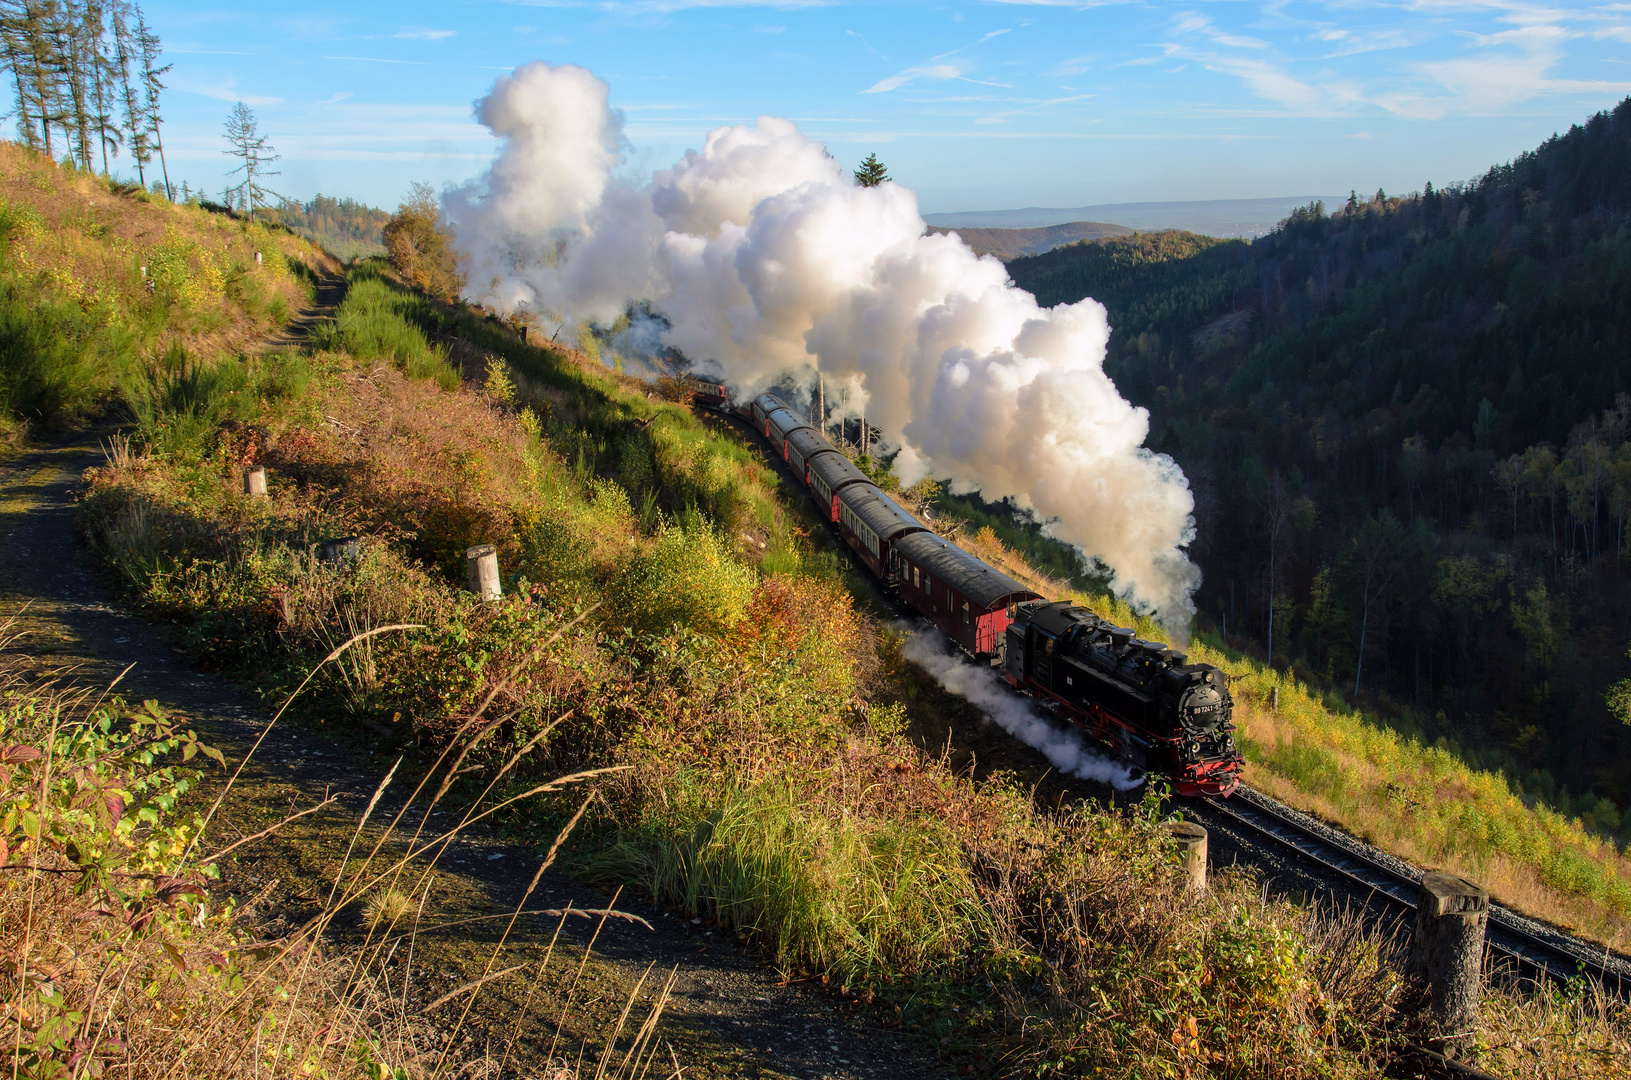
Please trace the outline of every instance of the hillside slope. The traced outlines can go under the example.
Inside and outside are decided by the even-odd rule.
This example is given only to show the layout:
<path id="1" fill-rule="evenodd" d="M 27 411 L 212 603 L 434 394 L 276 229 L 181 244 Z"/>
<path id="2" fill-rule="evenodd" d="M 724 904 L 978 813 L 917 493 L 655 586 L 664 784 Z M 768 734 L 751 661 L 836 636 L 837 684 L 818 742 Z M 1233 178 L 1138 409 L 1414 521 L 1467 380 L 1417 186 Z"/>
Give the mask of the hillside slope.
<path id="1" fill-rule="evenodd" d="M 168 354 L 214 354 L 245 349 L 307 302 L 317 273 L 339 269 L 333 258 L 288 232 L 182 205 L 58 165 L 15 144 L 0 141 L 0 452 L 17 440 L 25 426 L 66 424 L 106 404 L 115 388 L 129 383 Z"/>
<path id="2" fill-rule="evenodd" d="M 834 1006 L 864 1011 L 956 1069 L 998 1076 L 1107 1075 L 1360 1078 L 1385 1071 L 1404 1040 L 1432 1034 L 1432 1021 L 1398 976 L 1390 944 L 1374 931 L 1273 897 L 1252 874 L 1217 866 L 1206 893 L 1187 888 L 1155 793 L 1130 806 L 1038 797 L 1039 780 L 988 769 L 921 734 L 925 713 L 946 711 L 892 626 L 857 611 L 841 559 L 802 492 L 784 482 L 728 421 L 687 408 L 682 386 L 631 379 L 584 352 L 523 340 L 499 319 L 414 292 L 379 262 L 349 270 L 346 300 L 301 351 L 269 356 L 199 355 L 144 367 L 132 425 L 84 481 L 75 521 L 131 607 L 156 620 L 193 663 L 229 673 L 273 704 L 300 690 L 281 722 L 306 724 L 398 763 L 392 802 L 428 779 L 438 805 L 469 807 L 542 862 L 564 821 L 579 822 L 568 857 L 580 879 L 639 894 L 699 928 L 698 948 L 748 946 L 783 978 L 826 987 Z M 500 963 L 508 912 L 466 917 L 442 890 L 408 884 L 392 898 L 336 844 L 305 853 L 344 890 L 315 892 L 339 968 L 388 972 L 398 1018 L 432 1012 L 439 1025 L 400 1024 L 433 1040 L 478 996 L 501 1046 L 537 990 L 539 1009 L 569 1006 L 574 989 Z M 1481 1043 L 1498 1069 L 1522 1060 L 1556 1076 L 1593 1076 L 1631 1044 L 1626 1018 L 1581 1000 L 1525 999 L 1492 988 L 1485 1005 L 1503 1027 Z M 262 1011 L 248 998 L 219 1053 L 259 1075 L 397 1076 L 367 1023 L 280 1025 L 299 1045 L 261 1057 Z M 1529 847 L 1548 841 L 1588 887 L 1613 881 L 1612 863 L 1565 823 L 1488 816 Z M 473 926 L 466 962 L 397 970 L 397 923 L 423 918 L 441 928 Z M 41 986 L 36 998 L 69 1016 L 120 1015 L 120 1002 L 96 997 L 104 968 L 85 966 Z M 1287 682 L 1239 660 L 1242 714 L 1277 684 L 1288 716 L 1334 726 Z M 101 961 L 126 924 L 85 917 L 41 930 Z M 484 541 L 498 548 L 504 598 L 484 603 L 466 590 L 466 549 Z M 676 1075 L 738 1075 L 754 1061 L 746 1051 Z M 1423 759 L 1425 785 L 1464 779 L 1443 755 Z M 242 470 L 267 469 L 267 497 L 244 495 Z M 976 549 L 1022 571 L 1019 559 L 977 532 Z M 49 1041 L 25 1034 L 52 1063 L 76 1050 Z M 440 1043 L 477 1057 L 484 1032 Z M 190 986 L 202 987 L 215 968 L 189 963 Z M 275 932 L 304 943 L 304 915 Z M 42 852 L 19 826 L 13 851 Z M 236 916 L 211 902 L 224 933 Z M 618 1011 L 596 988 L 600 1016 Z"/>
<path id="3" fill-rule="evenodd" d="M 1107 367 L 1125 394 L 1152 411 L 1152 445 L 1176 455 L 1197 490 L 1198 557 L 1207 578 L 1200 599 L 1208 625 L 1252 638 L 1258 655 L 1272 653 L 1346 696 L 1373 695 L 1401 729 L 1504 772 L 1525 793 L 1624 843 L 1623 812 L 1631 800 L 1631 732 L 1604 693 L 1631 671 L 1624 656 L 1631 631 L 1631 586 L 1621 556 L 1631 484 L 1625 393 L 1631 392 L 1631 308 L 1622 301 L 1631 286 L 1631 101 L 1462 186 L 1305 209 L 1255 243 L 1172 248 L 1130 285 L 1111 242 L 1011 262 L 1013 278 L 1051 303 L 1092 294 L 1106 301 L 1114 329 Z"/>

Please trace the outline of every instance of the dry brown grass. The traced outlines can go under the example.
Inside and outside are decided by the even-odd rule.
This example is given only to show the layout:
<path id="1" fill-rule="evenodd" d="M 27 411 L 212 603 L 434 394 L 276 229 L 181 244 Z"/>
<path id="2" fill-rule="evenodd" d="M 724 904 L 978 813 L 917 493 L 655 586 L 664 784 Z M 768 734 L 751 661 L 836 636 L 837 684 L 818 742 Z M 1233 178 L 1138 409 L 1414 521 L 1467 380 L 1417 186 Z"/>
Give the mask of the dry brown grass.
<path id="1" fill-rule="evenodd" d="M 434 782 L 439 766 L 456 773 L 471 745 L 451 744 L 392 821 L 381 828 L 367 826 L 396 769 L 382 781 L 341 849 L 326 853 L 336 869 L 318 912 L 292 928 L 263 918 L 259 907 L 270 888 L 240 904 L 211 884 L 220 857 L 247 844 L 262 842 L 315 807 L 211 854 L 207 828 L 250 758 L 239 761 L 208 807 L 189 810 L 165 800 L 185 795 L 195 780 L 163 758 L 189 742 L 150 738 L 129 745 L 118 740 L 124 704 L 99 693 L 32 681 L 17 654 L 9 652 L 0 670 L 0 839 L 0 968 L 0 1060 L 14 1078 L 330 1076 L 373 1080 L 500 1075 L 521 1031 L 517 1022 L 509 1043 L 460 1039 L 472 1007 L 486 986 L 511 979 L 568 983 L 561 1010 L 576 1006 L 577 975 L 549 964 L 503 965 L 506 931 L 489 953 L 481 976 L 436 997 L 408 966 L 390 966 L 400 946 L 411 959 L 419 917 L 423 893 L 438 858 L 466 827 L 492 811 L 466 808 L 454 827 L 425 831 L 450 784 Z M 593 1075 L 613 1080 L 680 1075 L 658 1056 L 657 1028 L 672 988 L 668 982 L 634 987 L 613 1030 L 602 1033 Z M 364 905 L 366 938 L 341 949 L 332 948 L 329 934 L 339 913 Z M 538 869 L 509 922 L 513 924 L 571 828 L 570 823 Z M 399 828 L 410 834 L 404 854 L 387 855 L 387 843 Z M 570 776 L 531 789 L 540 794 L 594 778 Z M 575 1079 L 579 1068 L 550 1060 L 544 1071 Z M 549 914 L 627 918 L 615 910 L 576 913 L 569 909 Z M 482 735 L 479 709 L 465 726 L 466 737 Z M 331 662 L 358 643 L 354 639 L 329 654 Z M 140 793 L 167 792 L 155 803 Z"/>

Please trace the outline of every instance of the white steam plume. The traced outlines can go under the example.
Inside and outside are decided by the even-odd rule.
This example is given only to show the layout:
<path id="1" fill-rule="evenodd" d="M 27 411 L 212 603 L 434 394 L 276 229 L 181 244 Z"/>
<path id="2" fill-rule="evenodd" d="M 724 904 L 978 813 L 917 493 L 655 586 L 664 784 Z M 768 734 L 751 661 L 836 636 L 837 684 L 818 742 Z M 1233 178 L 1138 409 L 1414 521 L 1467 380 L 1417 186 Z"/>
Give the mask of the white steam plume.
<path id="1" fill-rule="evenodd" d="M 927 234 L 913 192 L 893 182 L 864 189 L 790 121 L 770 117 L 709 133 L 705 145 L 641 186 L 614 177 L 624 143 L 620 115 L 608 106 L 608 85 L 580 68 L 537 62 L 497 81 L 476 114 L 504 143 L 490 171 L 446 200 L 469 276 L 469 300 L 609 324 L 633 301 L 646 300 L 671 323 L 663 340 L 698 362 L 717 362 L 737 389 L 753 394 L 786 374 L 807 383 L 819 370 L 836 393 L 902 449 L 895 466 L 905 482 L 929 473 L 996 499 L 1006 495 L 1055 524 L 1054 533 L 1112 570 L 1116 590 L 1181 634 L 1187 627 L 1200 574 L 1183 551 L 1193 537 L 1193 500 L 1183 473 L 1169 457 L 1143 449 L 1149 416 L 1122 399 L 1102 368 L 1109 331 L 1103 306 L 1091 299 L 1046 310 L 1010 283 L 1000 261 L 977 256 L 955 236 Z"/>
<path id="2" fill-rule="evenodd" d="M 901 651 L 906 659 L 924 668 L 945 689 L 972 702 L 1008 733 L 1044 754 L 1056 769 L 1070 776 L 1107 783 L 1119 791 L 1132 790 L 1144 783 L 1125 764 L 1105 758 L 1088 747 L 1080 734 L 1039 714 L 1026 700 L 1009 691 L 993 668 L 968 663 L 961 655 L 948 652 L 938 631 L 919 630 L 909 635 Z"/>

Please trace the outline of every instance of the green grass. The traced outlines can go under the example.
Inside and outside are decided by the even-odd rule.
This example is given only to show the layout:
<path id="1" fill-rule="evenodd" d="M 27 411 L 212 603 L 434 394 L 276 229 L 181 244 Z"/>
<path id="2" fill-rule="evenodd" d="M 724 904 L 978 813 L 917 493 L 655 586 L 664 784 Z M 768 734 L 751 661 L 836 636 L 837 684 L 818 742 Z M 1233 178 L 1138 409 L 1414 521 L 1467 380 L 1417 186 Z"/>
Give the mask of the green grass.
<path id="1" fill-rule="evenodd" d="M 423 299 L 391 285 L 381 277 L 378 263 L 370 263 L 349 273 L 347 295 L 337 311 L 333 322 L 317 329 L 311 336 L 315 347 L 347 352 L 360 360 L 390 363 L 414 379 L 431 379 L 447 391 L 458 387 L 459 373 L 448 363 L 445 352 L 428 341 L 423 331 L 410 320 L 427 306 Z"/>
<path id="2" fill-rule="evenodd" d="M 155 318 L 138 313 L 134 324 L 106 304 L 85 305 L 34 280 L 26 265 L 20 265 L 11 240 L 34 225 L 34 214 L 25 206 L 0 200 L 0 409 L 33 422 L 54 424 L 90 410 L 136 365 L 139 346 L 158 328 Z"/>
<path id="3" fill-rule="evenodd" d="M 715 919 L 722 928 L 758 943 L 771 961 L 784 972 L 816 972 L 849 984 L 884 983 L 920 975 L 937 966 L 953 966 L 975 942 L 989 937 L 989 918 L 975 890 L 968 865 L 952 833 L 929 822 L 812 813 L 805 794 L 784 779 L 720 789 L 707 777 L 680 777 L 642 825 L 583 861 L 581 871 L 588 880 L 608 884 L 634 884 L 654 902 Z"/>

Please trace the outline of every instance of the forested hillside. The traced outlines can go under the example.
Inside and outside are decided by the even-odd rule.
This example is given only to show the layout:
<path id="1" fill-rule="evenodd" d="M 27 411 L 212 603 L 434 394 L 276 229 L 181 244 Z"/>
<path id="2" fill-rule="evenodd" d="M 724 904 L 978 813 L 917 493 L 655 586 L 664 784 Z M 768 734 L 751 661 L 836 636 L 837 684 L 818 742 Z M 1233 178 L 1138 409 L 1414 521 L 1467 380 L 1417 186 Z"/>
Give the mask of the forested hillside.
<path id="1" fill-rule="evenodd" d="M 967 245 L 980 254 L 992 254 L 1005 261 L 1023 255 L 1043 253 L 1062 245 L 1080 241 L 1132 234 L 1132 230 L 1123 226 L 1090 221 L 1078 221 L 1059 225 L 1034 228 L 990 228 L 929 226 L 929 231 L 944 233 L 955 232 Z"/>
<path id="2" fill-rule="evenodd" d="M 370 206 L 350 198 L 336 198 L 319 194 L 306 202 L 284 200 L 277 211 L 278 220 L 295 232 L 306 237 L 342 259 L 385 254 L 383 230 L 391 216 L 390 212 Z"/>
<path id="3" fill-rule="evenodd" d="M 1013 278 L 1048 304 L 1093 295 L 1106 303 L 1114 329 L 1107 366 L 1125 394 L 1152 411 L 1151 445 L 1176 456 L 1196 487 L 1202 618 L 1349 695 L 1373 696 L 1402 726 L 1506 771 L 1528 791 L 1612 834 L 1631 795 L 1631 736 L 1617 682 L 1630 673 L 1631 601 L 1623 543 L 1631 493 L 1631 305 L 1631 100 L 1470 181 L 1403 197 L 1352 198 L 1332 214 L 1316 203 L 1251 245 L 1169 234 L 1088 243 L 1009 263 Z"/>

